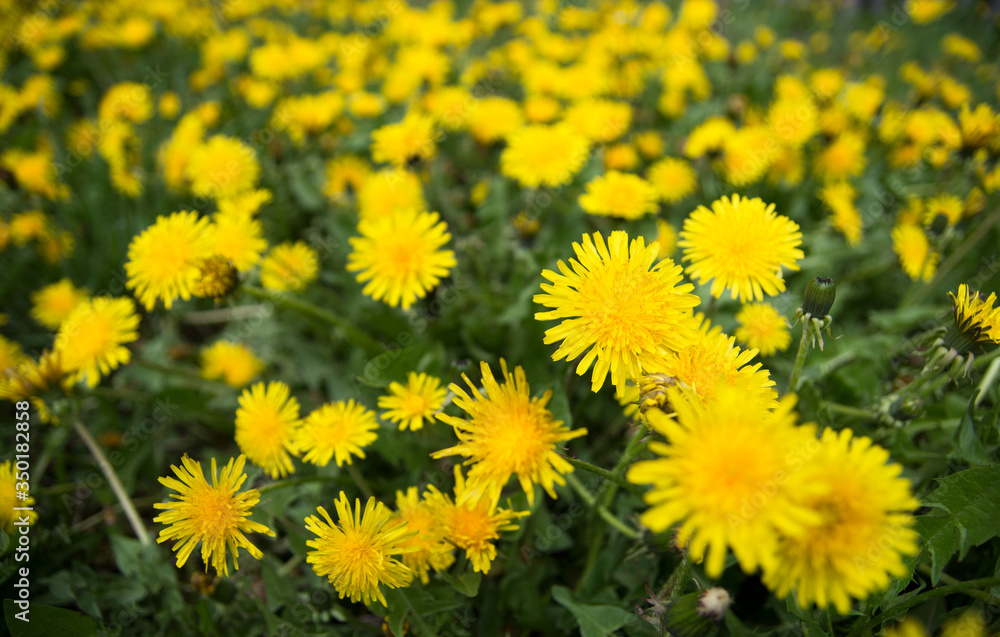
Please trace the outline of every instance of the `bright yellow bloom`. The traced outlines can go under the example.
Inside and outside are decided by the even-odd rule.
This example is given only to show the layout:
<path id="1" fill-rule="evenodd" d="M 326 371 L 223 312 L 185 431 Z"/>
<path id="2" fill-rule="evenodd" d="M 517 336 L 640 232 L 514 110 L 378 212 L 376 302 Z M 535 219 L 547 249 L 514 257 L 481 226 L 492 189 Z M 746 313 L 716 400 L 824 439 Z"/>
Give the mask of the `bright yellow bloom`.
<path id="1" fill-rule="evenodd" d="M 275 106 L 271 119 L 271 126 L 276 130 L 285 130 L 296 145 L 301 145 L 308 135 L 316 135 L 328 129 L 344 109 L 344 97 L 338 93 L 330 91 L 315 95 L 295 95 L 283 99 Z"/>
<path id="2" fill-rule="evenodd" d="M 963 201 L 958 196 L 949 194 L 944 194 L 937 196 L 927 198 L 924 204 L 924 210 L 923 221 L 924 225 L 929 227 L 933 225 L 939 216 L 944 218 L 948 226 L 954 226 L 962 219 L 965 206 Z"/>
<path id="3" fill-rule="evenodd" d="M 701 206 L 685 220 L 679 244 L 684 250 L 684 260 L 691 262 L 686 271 L 701 283 L 713 280 L 710 292 L 716 299 L 728 288 L 732 297 L 742 300 L 763 300 L 765 294 L 772 296 L 785 290 L 785 283 L 781 276 L 781 269 L 798 270 L 797 260 L 804 256 L 800 248 L 802 235 L 797 224 L 788 218 L 774 213 L 774 204 L 766 204 L 759 198 L 749 199 L 735 195 L 714 201 L 711 210 Z"/>
<path id="4" fill-rule="evenodd" d="M 261 223 L 250 214 L 245 214 L 232 208 L 225 211 L 220 210 L 213 216 L 212 239 L 211 251 L 213 255 L 220 255 L 231 261 L 237 271 L 246 272 L 260 261 L 263 251 L 267 249 L 267 242 L 264 238 Z"/>
<path id="5" fill-rule="evenodd" d="M 955 326 L 973 343 L 981 342 L 996 344 L 1000 344 L 1000 308 L 994 308 L 997 298 L 996 293 L 991 293 L 987 298 L 982 292 L 972 292 L 966 284 L 960 284 L 957 296 L 949 292 L 955 308 Z"/>
<path id="6" fill-rule="evenodd" d="M 415 531 L 416 535 L 399 543 L 400 548 L 414 547 L 414 551 L 402 555 L 402 563 L 415 572 L 425 585 L 429 580 L 428 573 L 432 567 L 436 573 L 447 569 L 455 560 L 453 548 L 445 539 L 445 530 L 439 513 L 426 499 L 420 500 L 417 487 L 409 487 L 406 492 L 396 491 L 396 502 L 398 520 L 406 524 L 409 531 Z"/>
<path id="7" fill-rule="evenodd" d="M 184 211 L 158 217 L 155 223 L 134 238 L 129 245 L 128 258 L 125 269 L 128 276 L 127 287 L 134 291 L 147 310 L 152 310 L 158 300 L 162 300 L 166 308 L 170 309 L 177 298 L 189 299 L 200 276 L 200 267 L 203 261 L 212 255 L 213 240 L 211 224 L 207 218 L 200 218 L 196 212 Z"/>
<path id="8" fill-rule="evenodd" d="M 219 341 L 201 351 L 201 376 L 207 379 L 220 379 L 227 384 L 236 388 L 246 387 L 265 367 L 249 347 L 243 344 L 223 341 Z"/>
<path id="9" fill-rule="evenodd" d="M 785 319 L 774 307 L 767 303 L 751 303 L 743 305 L 736 318 L 740 325 L 735 332 L 736 339 L 748 346 L 758 350 L 761 356 L 769 356 L 777 352 L 784 351 L 788 348 L 791 338 L 788 325 Z"/>
<path id="10" fill-rule="evenodd" d="M 744 572 L 751 573 L 760 566 L 771 572 L 776 564 L 780 536 L 800 536 L 821 520 L 820 514 L 810 509 L 804 501 L 821 494 L 826 485 L 815 485 L 799 468 L 815 447 L 814 426 L 796 427 L 792 396 L 786 397 L 773 412 L 772 402 L 742 387 L 719 386 L 712 401 L 703 402 L 700 398 L 677 388 L 668 389 L 669 403 L 677 413 L 669 416 L 657 409 L 646 412 L 650 424 L 667 438 L 668 443 L 652 442 L 649 448 L 662 457 L 634 464 L 626 475 L 630 482 L 654 485 L 644 498 L 651 508 L 642 515 L 642 522 L 656 533 L 680 522 L 680 536 L 690 539 L 689 552 L 696 561 L 707 556 L 705 569 L 710 578 L 720 577 L 728 548 L 732 550 Z"/>
<path id="11" fill-rule="evenodd" d="M 930 637 L 923 624 L 918 619 L 911 617 L 907 618 L 891 627 L 885 630 L 885 637 Z"/>
<path id="12" fill-rule="evenodd" d="M 279 381 L 274 381 L 265 385 L 262 381 L 243 391 L 240 397 L 235 422 L 235 442 L 252 463 L 263 468 L 271 478 L 283 477 L 295 471 L 290 455 L 299 455 L 294 441 L 301 422 L 299 418 L 299 404 L 296 398 L 290 396 L 289 386 Z"/>
<path id="13" fill-rule="evenodd" d="M 333 457 L 339 467 L 345 463 L 352 464 L 352 454 L 364 459 L 365 455 L 362 448 L 371 444 L 377 439 L 376 431 L 378 427 L 374 413 L 352 399 L 325 404 L 312 412 L 304 419 L 294 438 L 294 446 L 303 456 L 304 461 L 325 467 Z"/>
<path id="14" fill-rule="evenodd" d="M 365 182 L 371 174 L 371 169 L 366 160 L 354 155 L 342 155 L 329 160 L 326 164 L 326 181 L 323 191 L 327 198 L 334 201 L 342 199 L 350 193 L 357 195 Z"/>
<path id="15" fill-rule="evenodd" d="M 218 199 L 235 196 L 255 187 L 260 173 L 260 167 L 255 153 L 252 148 L 239 140 L 221 135 L 215 135 L 204 143 L 188 150 L 190 156 L 186 168 L 186 176 L 190 180 L 192 192 L 198 196 Z"/>
<path id="16" fill-rule="evenodd" d="M 903 467 L 897 464 L 886 464 L 890 454 L 866 437 L 853 438 L 849 428 L 838 432 L 828 429 L 822 435 L 819 449 L 807 460 L 814 484 L 822 486 L 823 490 L 806 500 L 806 505 L 820 518 L 820 522 L 794 537 L 782 537 L 775 562 L 764 565 L 764 583 L 782 599 L 794 590 L 799 604 L 805 608 L 814 603 L 821 609 L 832 604 L 841 615 L 849 612 L 852 598 L 864 600 L 869 594 L 887 589 L 891 577 L 900 577 L 907 573 L 902 557 L 918 552 L 918 534 L 911 527 L 913 523 L 912 511 L 920 507 L 920 502 L 912 496 L 910 482 L 900 476 Z"/>
<path id="17" fill-rule="evenodd" d="M 933 277 L 940 258 L 937 251 L 932 251 L 929 240 L 923 228 L 915 224 L 903 223 L 894 227 L 891 234 L 893 243 L 893 248 L 900 260 L 901 265 L 905 273 L 913 280 L 919 280 L 930 281 Z"/>
<path id="18" fill-rule="evenodd" d="M 470 134 L 481 144 L 488 145 L 500 140 L 522 127 L 524 123 L 524 117 L 518 104 L 513 100 L 501 97 L 492 96 L 477 101 L 468 117 L 468 126 Z"/>
<path id="19" fill-rule="evenodd" d="M 736 131 L 735 127 L 729 119 L 719 116 L 714 116 L 706 119 L 694 129 L 688 137 L 685 147 L 685 155 L 690 158 L 697 158 L 722 149 L 726 142 Z"/>
<path id="20" fill-rule="evenodd" d="M 122 82 L 111 87 L 102 98 L 98 110 L 99 121 L 118 120 L 140 123 L 148 120 L 152 116 L 153 108 L 151 95 L 148 87 L 144 84 L 133 82 Z"/>
<path id="21" fill-rule="evenodd" d="M 0 464 L 0 529 L 13 538 L 17 529 L 13 524 L 21 517 L 27 517 L 30 524 L 34 524 L 37 519 L 37 514 L 33 511 L 14 511 L 13 507 L 32 507 L 35 503 L 35 499 L 29 496 L 25 499 L 19 499 L 17 496 L 19 484 L 23 484 L 27 487 L 29 483 L 23 480 L 16 480 L 17 473 L 13 461 L 9 460 Z"/>
<path id="22" fill-rule="evenodd" d="M 507 146 L 501 156 L 501 173 L 516 180 L 524 187 L 536 188 L 542 185 L 555 187 L 569 183 L 575 174 L 581 170 L 588 159 L 590 147 L 588 139 L 565 124 L 550 125 L 529 125 L 510 134 L 507 140 Z"/>
<path id="23" fill-rule="evenodd" d="M 386 411 L 382 414 L 383 418 L 399 424 L 399 430 L 410 429 L 414 431 L 422 428 L 425 420 L 433 421 L 435 414 L 441 409 L 448 392 L 442 387 L 439 379 L 422 373 L 409 372 L 406 386 L 394 381 L 389 385 L 389 395 L 378 397 L 378 407 Z"/>
<path id="24" fill-rule="evenodd" d="M 73 383 L 84 380 L 89 387 L 96 387 L 102 375 L 106 375 L 121 365 L 130 362 L 130 350 L 125 346 L 138 338 L 137 330 L 140 320 L 132 300 L 127 298 L 98 297 L 79 304 L 61 325 L 55 339 L 54 350 L 61 358 L 61 364 Z"/>
<path id="25" fill-rule="evenodd" d="M 607 143 L 619 138 L 627 131 L 631 123 L 632 115 L 632 109 L 628 104 L 604 99 L 589 99 L 577 103 L 568 108 L 564 117 L 565 123 L 578 133 L 594 143 Z"/>
<path id="26" fill-rule="evenodd" d="M 817 175 L 827 181 L 838 181 L 858 176 L 863 172 L 866 164 L 865 157 L 865 141 L 860 134 L 853 132 L 845 132 L 840 135 L 827 146 L 816 158 L 814 167 Z"/>
<path id="27" fill-rule="evenodd" d="M 420 180 L 415 174 L 404 169 L 396 168 L 373 173 L 364 180 L 358 192 L 358 202 L 359 216 L 361 220 L 382 218 L 390 216 L 398 209 L 426 210 L 426 205 Z"/>
<path id="28" fill-rule="evenodd" d="M 58 330 L 63 321 L 67 318 L 78 305 L 89 298 L 85 289 L 75 287 L 70 279 L 65 278 L 31 294 L 32 307 L 31 312 L 32 317 L 40 324 L 52 330 Z"/>
<path id="29" fill-rule="evenodd" d="M 471 498 L 460 466 L 455 466 L 454 471 L 456 483 L 454 489 L 455 500 L 437 490 L 433 485 L 429 485 L 425 499 L 444 529 L 445 537 L 458 548 L 463 549 L 475 572 L 488 573 L 496 553 L 495 543 L 501 531 L 514 531 L 518 529 L 517 519 L 528 515 L 529 511 L 515 511 L 497 507 L 497 500 L 486 497 Z"/>
<path id="30" fill-rule="evenodd" d="M 549 496 L 555 498 L 554 484 L 565 485 L 564 475 L 574 469 L 556 450 L 557 444 L 585 435 L 586 429 L 567 430 L 562 421 L 555 420 L 546 406 L 552 395 L 551 389 L 540 398 L 532 398 L 523 368 L 517 366 L 513 374 L 509 373 L 505 359 L 500 360 L 504 384 L 497 383 L 488 364 L 481 361 L 483 393 L 463 373 L 463 378 L 472 390 L 472 397 L 456 383 L 449 388 L 456 396 L 453 402 L 468 414 L 468 419 L 437 413 L 438 419 L 452 426 L 460 444 L 431 454 L 435 459 L 459 454 L 467 458 L 466 464 L 471 464 L 465 497 L 475 500 L 484 497 L 495 500 L 512 476 L 516 475 L 532 506 L 534 501 L 534 483 L 540 484 Z"/>
<path id="31" fill-rule="evenodd" d="M 38 396 L 49 389 L 62 385 L 65 389 L 64 374 L 59 353 L 44 350 L 37 361 L 27 357 L 23 357 L 17 365 L 10 365 L 3 360 L 10 355 L 5 352 L 7 341 L 0 335 L 0 399 L 16 402 L 29 399 L 33 407 L 37 408 L 41 422 L 49 423 L 55 420 L 44 401 Z"/>
<path id="32" fill-rule="evenodd" d="M 360 499 L 356 500 L 353 513 L 346 494 L 342 490 L 335 504 L 338 521 L 334 521 L 323 507 L 317 507 L 324 520 L 314 515 L 305 518 L 306 529 L 318 537 L 306 542 L 312 549 L 305 558 L 319 577 L 327 577 L 341 599 L 349 595 L 351 602 L 364 601 L 367 605 L 376 600 L 387 606 L 380 584 L 390 588 L 405 587 L 411 583 L 414 573 L 394 556 L 416 551 L 414 546 L 403 548 L 402 543 L 413 535 L 404 522 L 393 520 L 391 512 L 380 502 L 370 497 L 362 514 Z"/>
<path id="33" fill-rule="evenodd" d="M 262 559 L 263 553 L 247 539 L 244 533 L 263 533 L 272 537 L 276 534 L 266 526 L 248 519 L 261 496 L 256 489 L 238 492 L 248 476 L 243 472 L 245 457 L 241 454 L 235 461 L 232 457 L 219 475 L 215 458 L 211 460 L 211 486 L 206 480 L 200 464 L 184 454 L 181 467 L 170 465 L 176 477 L 160 477 L 158 482 L 178 493 L 169 495 L 177 500 L 166 503 L 154 503 L 154 508 L 165 511 L 153 520 L 167 525 L 157 539 L 158 543 L 176 539 L 173 549 L 177 554 L 177 566 L 182 567 L 200 541 L 201 557 L 207 571 L 210 563 L 219 575 L 228 576 L 227 551 L 232 553 L 234 566 L 238 571 L 238 548 L 243 547 L 256 559 Z"/>
<path id="34" fill-rule="evenodd" d="M 848 182 L 839 182 L 822 187 L 818 197 L 834 212 L 831 221 L 832 226 L 843 234 L 849 245 L 855 246 L 860 243 L 863 227 L 863 221 L 855 205 L 856 192 Z"/>
<path id="35" fill-rule="evenodd" d="M 906 10 L 916 24 L 923 24 L 931 22 L 937 19 L 954 8 L 955 4 L 954 0 L 907 0 L 906 5 Z"/>
<path id="36" fill-rule="evenodd" d="M 648 168 L 647 178 L 655 189 L 660 199 L 667 203 L 674 203 L 693 193 L 697 185 L 697 175 L 688 162 L 680 158 L 668 157 L 662 159 Z"/>
<path id="37" fill-rule="evenodd" d="M 668 259 L 657 262 L 658 244 L 646 245 L 642 236 L 630 242 L 626 232 L 615 231 L 606 244 L 602 234 L 584 235 L 582 244 L 573 243 L 577 259 L 571 259 L 568 267 L 561 259 L 558 264 L 559 273 L 544 269 L 542 276 L 550 281 L 541 285 L 544 294 L 535 295 L 533 301 L 552 310 L 535 313 L 536 320 L 561 320 L 561 324 L 546 331 L 544 344 L 562 342 L 553 356 L 554 360 L 574 360 L 584 354 L 577 367 L 577 375 L 583 375 L 593 364 L 592 389 L 595 393 L 602 387 L 609 372 L 618 394 L 623 392 L 626 380 L 640 376 L 653 363 L 661 360 L 666 351 L 682 349 L 694 335 L 690 320 L 691 311 L 700 301 L 691 293 L 693 285 L 682 282 L 681 268 Z"/>
<path id="38" fill-rule="evenodd" d="M 967 105 L 963 105 L 959 115 L 959 124 L 961 132 L 963 146 L 969 149 L 976 149 L 988 146 L 1000 139 L 1000 114 L 993 111 L 988 103 L 980 103 L 971 112 Z"/>
<path id="39" fill-rule="evenodd" d="M 454 252 L 441 249 L 450 239 L 447 227 L 436 212 L 419 212 L 413 209 L 400 209 L 382 217 L 362 218 L 357 228 L 362 236 L 349 238 L 353 250 L 348 258 L 347 270 L 357 273 L 358 282 L 366 284 L 362 293 L 378 301 L 383 301 L 393 307 L 401 306 L 405 310 L 419 299 L 425 297 L 456 265 Z"/>
<path id="40" fill-rule="evenodd" d="M 585 193 L 579 197 L 580 206 L 589 214 L 618 217 L 631 220 L 656 212 L 658 207 L 656 202 L 657 192 L 651 184 L 637 175 L 615 171 L 610 171 L 587 183 Z"/>
<path id="41" fill-rule="evenodd" d="M 672 383 L 680 383 L 695 390 L 705 400 L 711 399 L 720 385 L 740 385 L 750 392 L 772 400 L 777 398 L 768 370 L 762 368 L 762 363 L 750 364 L 758 352 L 753 349 L 742 351 L 735 343 L 735 338 L 724 334 L 718 326 L 712 327 L 709 321 L 702 319 L 702 325 L 691 340 L 689 345 L 675 352 L 667 352 L 662 363 L 653 367 L 639 382 L 645 393 L 650 382 L 655 383 L 664 376 L 669 377 Z"/>
<path id="42" fill-rule="evenodd" d="M 10 238 L 16 246 L 23 246 L 33 240 L 42 240 L 50 231 L 50 222 L 45 213 L 39 210 L 32 210 L 12 215 L 7 228 Z"/>
<path id="43" fill-rule="evenodd" d="M 302 241 L 282 243 L 274 247 L 264 259 L 261 265 L 261 283 L 265 289 L 279 291 L 299 291 L 303 289 L 318 276 L 319 268 L 319 261 L 315 250 Z"/>
<path id="44" fill-rule="evenodd" d="M 433 157 L 436 151 L 434 121 L 428 116 L 410 113 L 400 122 L 383 126 L 372 133 L 372 143 L 371 150 L 373 162 L 390 163 L 397 167 L 405 167 L 409 165 L 416 165 Z"/>

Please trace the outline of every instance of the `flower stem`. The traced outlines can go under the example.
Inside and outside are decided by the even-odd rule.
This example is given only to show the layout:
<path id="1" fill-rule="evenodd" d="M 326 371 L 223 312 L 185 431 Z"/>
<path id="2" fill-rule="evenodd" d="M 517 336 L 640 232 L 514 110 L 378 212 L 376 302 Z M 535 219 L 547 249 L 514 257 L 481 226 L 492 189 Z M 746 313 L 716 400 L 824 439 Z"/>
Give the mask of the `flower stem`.
<path id="1" fill-rule="evenodd" d="M 636 485 L 630 483 L 620 476 L 612 472 L 582 460 L 564 456 L 564 458 L 567 462 L 575 467 L 592 473 L 615 483 L 619 486 L 627 490 L 634 495 L 641 497 L 644 492 L 641 488 Z"/>
<path id="2" fill-rule="evenodd" d="M 597 512 L 600 517 L 611 527 L 630 539 L 634 540 L 638 538 L 639 533 L 614 516 L 607 508 L 597 502 L 597 498 L 586 490 L 573 474 L 567 474 L 565 477 L 570 487 L 576 492 L 589 508 Z"/>
<path id="3" fill-rule="evenodd" d="M 797 353 L 788 388 L 788 392 L 792 393 L 797 391 L 809 346 L 807 337 L 809 320 L 803 316 L 802 327 L 802 333 Z"/>
<path id="4" fill-rule="evenodd" d="M 626 470 L 633 460 L 646 449 L 649 441 L 642 441 L 648 430 L 643 426 L 640 426 L 638 431 L 633 436 L 625 450 L 612 470 L 608 481 L 601 485 L 601 489 L 607 489 L 604 493 L 602 504 L 606 507 L 610 506 L 617 491 L 618 484 L 624 481 L 623 477 Z"/>
<path id="5" fill-rule="evenodd" d="M 346 465 L 347 472 L 353 480 L 365 497 L 366 498 L 374 497 L 374 493 L 370 486 L 360 473 L 355 465 L 351 464 Z"/>
<path id="6" fill-rule="evenodd" d="M 682 595 L 690 576 L 692 568 L 692 562 L 686 550 L 685 549 L 681 561 L 674 570 L 657 597 L 661 599 L 665 597 L 669 600 L 674 600 Z"/>
<path id="7" fill-rule="evenodd" d="M 967 596 L 984 601 L 994 606 L 1000 607 L 1000 598 L 985 591 L 974 589 L 970 589 L 962 592 Z M 941 573 L 941 581 L 948 585 L 959 584 L 961 581 L 945 573 Z M 931 576 L 933 572 L 932 568 L 926 564 L 920 564 L 918 569 L 926 575 Z"/>
<path id="8" fill-rule="evenodd" d="M 343 330 L 350 341 L 364 350 L 370 356 L 375 356 L 380 354 L 384 351 L 381 345 L 373 338 L 359 329 L 350 322 L 300 298 L 289 295 L 280 294 L 252 286 L 245 286 L 241 288 L 248 294 L 258 299 L 268 301 L 277 306 L 281 306 L 295 311 L 303 315 L 317 319 L 333 327 Z"/>
<path id="9" fill-rule="evenodd" d="M 110 462 L 78 417 L 74 415 L 71 419 L 73 427 L 83 440 L 107 479 L 135 533 L 142 546 L 150 546 L 151 542 L 148 532 L 131 499 L 127 493 Z"/>
<path id="10" fill-rule="evenodd" d="M 874 634 L 874 627 L 906 611 L 927 601 L 953 594 L 961 593 L 965 594 L 972 590 L 988 588 L 994 586 L 1000 585 L 1000 577 L 991 577 L 961 582 L 939 587 L 914 596 L 890 608 L 878 615 L 870 618 L 864 617 L 858 619 L 853 626 L 848 637 L 860 637 L 867 634 Z"/>

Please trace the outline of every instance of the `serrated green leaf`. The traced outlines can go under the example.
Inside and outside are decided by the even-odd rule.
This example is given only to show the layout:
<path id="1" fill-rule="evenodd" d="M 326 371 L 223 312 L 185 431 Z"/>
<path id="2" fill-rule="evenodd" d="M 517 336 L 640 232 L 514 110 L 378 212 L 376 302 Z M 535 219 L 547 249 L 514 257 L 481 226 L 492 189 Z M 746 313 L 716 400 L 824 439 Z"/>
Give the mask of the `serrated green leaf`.
<path id="1" fill-rule="evenodd" d="M 976 423 L 974 417 L 974 400 L 970 400 L 956 433 L 955 455 L 972 466 L 991 466 L 989 455 L 976 429 Z"/>
<path id="2" fill-rule="evenodd" d="M 577 621 L 582 637 L 605 637 L 635 618 L 634 614 L 616 606 L 602 605 L 587 605 L 574 602 L 572 595 L 568 588 L 561 586 L 554 586 L 551 591 L 554 599 L 573 614 Z"/>
<path id="3" fill-rule="evenodd" d="M 441 573 L 445 580 L 452 584 L 456 591 L 467 597 L 474 597 L 478 594 L 479 588 L 482 578 L 481 572 L 470 571 L 458 576 L 454 576 L 446 573 Z"/>
<path id="4" fill-rule="evenodd" d="M 4 611 L 7 627 L 12 637 L 89 637 L 97 634 L 97 624 L 94 619 L 83 614 L 62 608 L 32 603 L 27 610 L 27 621 L 23 621 L 16 616 L 23 612 L 13 600 L 4 599 Z"/>
<path id="5" fill-rule="evenodd" d="M 925 498 L 925 506 L 936 506 L 936 510 L 945 510 L 945 514 L 934 513 L 917 517 L 915 527 L 923 541 L 923 555 L 929 555 L 932 562 L 932 583 L 936 585 L 947 562 L 957 553 L 963 558 L 969 549 L 1000 535 L 1000 527 L 996 522 L 1000 517 L 1000 491 L 995 487 L 1000 481 L 1000 468 L 973 468 L 939 479 L 939 488 Z"/>

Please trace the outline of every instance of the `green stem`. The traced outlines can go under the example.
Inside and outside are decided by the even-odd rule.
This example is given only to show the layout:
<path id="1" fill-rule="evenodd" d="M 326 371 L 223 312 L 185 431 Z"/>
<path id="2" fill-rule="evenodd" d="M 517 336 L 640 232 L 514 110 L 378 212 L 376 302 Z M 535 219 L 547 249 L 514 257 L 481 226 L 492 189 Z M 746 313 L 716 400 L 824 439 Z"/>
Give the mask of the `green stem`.
<path id="1" fill-rule="evenodd" d="M 350 322 L 300 298 L 289 295 L 280 294 L 252 286 L 242 286 L 243 291 L 252 296 L 261 300 L 269 301 L 275 305 L 287 308 L 321 321 L 333 327 L 343 330 L 350 341 L 354 344 L 364 349 L 369 356 L 375 356 L 380 354 L 384 351 L 381 345 L 373 338 L 359 329 Z"/>
<path id="2" fill-rule="evenodd" d="M 690 578 L 692 567 L 692 562 L 686 550 L 682 555 L 682 560 L 675 569 L 659 593 L 658 598 L 663 600 L 665 596 L 667 600 L 674 600 L 682 595 Z"/>
<path id="3" fill-rule="evenodd" d="M 140 542 L 144 546 L 151 546 L 149 534 L 132 501 L 117 475 L 113 467 L 103 452 L 77 416 L 71 418 L 73 427 L 83 440 L 107 479 L 135 533 Z"/>
<path id="4" fill-rule="evenodd" d="M 873 420 L 877 417 L 873 413 L 868 410 L 832 402 L 823 401 L 820 406 L 828 409 L 833 412 L 842 414 L 862 419 Z"/>
<path id="5" fill-rule="evenodd" d="M 575 467 L 592 473 L 615 483 L 638 497 L 642 497 L 644 491 L 638 486 L 630 483 L 620 476 L 616 475 L 612 472 L 587 462 L 577 459 L 563 456 L 567 462 Z"/>
<path id="6" fill-rule="evenodd" d="M 355 465 L 349 463 L 346 466 L 347 472 L 366 498 L 374 497 L 374 493 L 370 486 L 360 473 Z"/>
<path id="7" fill-rule="evenodd" d="M 583 485 L 571 473 L 565 476 L 570 487 L 576 492 L 589 508 L 596 511 L 601 518 L 611 527 L 630 539 L 634 540 L 638 538 L 639 533 L 621 521 L 603 506 L 597 502 L 596 497 L 589 493 Z"/>
<path id="8" fill-rule="evenodd" d="M 994 606 L 1000 607 L 1000 597 L 991 594 L 985 591 L 973 589 L 962 592 L 970 597 L 984 601 Z M 960 584 L 961 581 L 945 573 L 941 573 L 940 579 L 948 585 Z M 918 568 L 922 573 L 929 576 L 933 576 L 933 569 L 926 564 L 920 564 Z"/>
<path id="9" fill-rule="evenodd" d="M 807 337 L 808 333 L 808 318 L 803 317 L 802 322 L 802 333 L 797 353 L 788 388 L 788 392 L 792 393 L 797 392 L 809 345 Z"/>
<path id="10" fill-rule="evenodd" d="M 849 637 L 860 637 L 864 635 L 874 634 L 874 627 L 906 611 L 927 601 L 952 594 L 965 593 L 974 589 L 982 589 L 1000 585 L 1000 577 L 991 577 L 961 582 L 936 588 L 915 596 L 892 607 L 877 616 L 869 618 L 863 617 L 858 619 L 852 627 Z"/>
<path id="11" fill-rule="evenodd" d="M 640 426 L 638 431 L 633 436 L 622 455 L 612 470 L 610 479 L 601 485 L 601 489 L 607 489 L 604 493 L 602 500 L 602 504 L 606 507 L 610 506 L 616 494 L 619 482 L 623 481 L 623 477 L 626 470 L 633 460 L 646 449 L 648 445 L 648 441 L 642 441 L 647 432 L 646 426 Z"/>

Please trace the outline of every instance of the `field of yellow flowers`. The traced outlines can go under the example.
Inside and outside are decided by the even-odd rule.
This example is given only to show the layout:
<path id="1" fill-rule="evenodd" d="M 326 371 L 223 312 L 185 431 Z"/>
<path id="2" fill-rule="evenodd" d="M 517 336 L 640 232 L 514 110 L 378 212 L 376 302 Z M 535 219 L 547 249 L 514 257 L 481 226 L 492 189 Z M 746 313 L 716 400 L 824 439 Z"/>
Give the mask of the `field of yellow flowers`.
<path id="1" fill-rule="evenodd" d="M 6 635 L 96 635 L 676 636 L 983 637 L 1000 634 L 1000 268 L 1000 14 L 994 1 L 545 0 L 0 0 L 0 590 Z"/>

